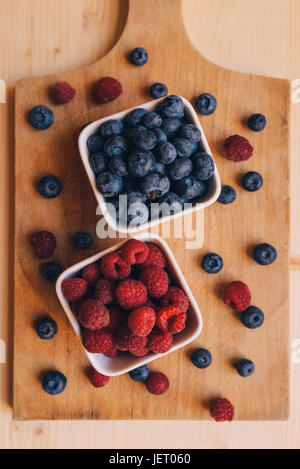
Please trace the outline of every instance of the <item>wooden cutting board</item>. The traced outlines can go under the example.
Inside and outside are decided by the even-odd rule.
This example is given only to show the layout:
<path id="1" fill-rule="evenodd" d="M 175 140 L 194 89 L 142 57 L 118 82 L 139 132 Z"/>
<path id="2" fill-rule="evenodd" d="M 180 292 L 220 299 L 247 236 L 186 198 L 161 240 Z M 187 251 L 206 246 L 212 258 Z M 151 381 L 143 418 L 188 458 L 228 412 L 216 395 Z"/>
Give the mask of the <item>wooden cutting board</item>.
<path id="1" fill-rule="evenodd" d="M 119 41 L 109 54 L 94 64 L 80 70 L 45 77 L 22 80 L 16 85 L 15 132 L 15 284 L 14 339 L 14 419 L 209 419 L 209 402 L 219 396 L 227 397 L 234 403 L 237 419 L 258 420 L 287 419 L 289 411 L 289 264 L 289 104 L 290 86 L 287 80 L 256 76 L 230 71 L 209 62 L 192 45 L 184 28 L 180 0 L 131 0 L 126 26 Z M 104 389 L 96 390 L 91 387 L 85 373 L 88 363 L 80 344 L 56 298 L 54 285 L 46 283 L 39 274 L 40 261 L 34 258 L 29 244 L 30 234 L 43 228 L 54 232 L 58 241 L 58 247 L 53 258 L 65 267 L 115 243 L 116 239 L 97 240 L 89 252 L 80 252 L 73 248 L 72 239 L 76 231 L 87 230 L 94 233 L 98 218 L 93 194 L 78 154 L 77 137 L 83 124 L 148 101 L 147 89 L 154 81 L 166 82 L 170 93 L 179 94 L 192 101 L 202 92 L 210 92 L 217 97 L 218 107 L 213 115 L 200 119 L 215 158 L 223 183 L 232 184 L 237 190 L 237 201 L 228 207 L 217 203 L 205 211 L 204 248 L 186 249 L 186 239 L 167 239 L 199 304 L 204 320 L 203 332 L 193 344 L 154 362 L 150 369 L 164 371 L 172 382 L 169 391 L 160 397 L 149 394 L 143 385 L 135 383 L 126 375 L 112 379 Z M 221 293 L 225 283 L 239 279 L 245 281 L 252 291 L 253 303 L 265 311 L 265 324 L 257 330 L 249 330 L 242 326 L 237 316 L 222 302 Z M 222 145 L 226 136 L 238 134 L 248 137 L 254 148 L 254 156 L 244 163 L 230 163 L 222 155 Z M 91 88 L 96 80 L 107 75 L 115 77 L 122 82 L 125 91 L 121 97 L 109 104 L 97 105 L 92 101 Z M 45 132 L 36 131 L 27 122 L 28 111 L 37 104 L 46 104 L 54 110 L 55 124 Z M 53 368 L 61 371 L 69 378 L 65 392 L 57 396 L 50 396 L 43 392 L 40 381 L 41 373 Z M 65 106 L 54 106 L 48 98 L 48 87 L 61 80 L 69 81 L 77 91 L 75 99 Z M 37 195 L 36 184 L 40 177 L 51 172 L 63 181 L 63 193 L 57 198 L 49 201 Z M 251 248 L 257 242 L 269 242 L 277 248 L 278 258 L 272 266 L 259 267 L 251 258 Z M 53 341 L 40 341 L 34 329 L 35 320 L 42 314 L 49 314 L 58 322 L 59 332 Z M 209 250 L 223 255 L 224 269 L 216 277 L 205 274 L 199 266 L 200 259 Z M 248 170 L 258 170 L 264 177 L 264 188 L 256 193 L 249 193 L 240 188 L 240 176 Z M 190 363 L 189 353 L 198 346 L 206 347 L 212 352 L 213 363 L 207 370 L 199 370 Z M 251 358 L 257 367 L 254 375 L 246 380 L 239 377 L 233 367 L 234 361 L 243 357 Z M 255 112 L 263 112 L 269 122 L 263 132 L 255 134 L 246 127 L 245 118 Z M 127 61 L 128 51 L 137 46 L 144 46 L 149 53 L 147 66 L 137 68 Z"/>

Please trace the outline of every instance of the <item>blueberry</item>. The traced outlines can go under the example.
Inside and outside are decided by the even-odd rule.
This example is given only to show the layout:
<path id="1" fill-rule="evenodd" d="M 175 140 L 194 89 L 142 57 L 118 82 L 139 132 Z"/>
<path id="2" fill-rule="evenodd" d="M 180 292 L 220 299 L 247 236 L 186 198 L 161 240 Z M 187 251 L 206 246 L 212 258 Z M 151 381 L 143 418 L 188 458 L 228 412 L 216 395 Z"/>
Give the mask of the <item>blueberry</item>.
<path id="1" fill-rule="evenodd" d="M 255 368 L 254 364 L 251 360 L 245 359 L 241 359 L 235 366 L 239 375 L 243 377 L 247 377 L 251 376 L 254 372 Z"/>
<path id="2" fill-rule="evenodd" d="M 206 182 L 200 180 L 193 176 L 187 176 L 179 180 L 174 182 L 174 189 L 176 193 L 183 198 L 189 200 L 194 198 L 203 196 L 207 190 L 207 186 Z"/>
<path id="3" fill-rule="evenodd" d="M 101 194 L 105 197 L 109 198 L 114 197 L 119 194 L 122 190 L 123 188 L 123 181 L 121 177 L 111 173 L 112 172 L 105 172 L 98 175 L 96 180 L 96 184 L 97 188 Z"/>
<path id="4" fill-rule="evenodd" d="M 78 232 L 75 236 L 74 243 L 75 241 L 75 246 L 79 249 L 89 249 L 91 246 L 93 242 L 93 238 L 90 233 L 86 232 Z"/>
<path id="5" fill-rule="evenodd" d="M 189 140 L 194 143 L 196 143 L 200 141 L 201 137 L 201 132 L 196 125 L 192 124 L 186 124 L 182 126 L 179 132 L 179 136 L 182 138 Z"/>
<path id="6" fill-rule="evenodd" d="M 110 138 L 106 141 L 106 142 L 104 146 L 104 152 L 109 156 L 120 156 L 125 155 L 128 149 L 128 145 L 127 141 L 124 137 L 120 136 L 115 136 Z"/>
<path id="7" fill-rule="evenodd" d="M 170 118 L 164 118 L 162 122 L 161 128 L 169 138 L 173 138 L 182 125 L 182 120 L 176 117 L 172 117 Z"/>
<path id="8" fill-rule="evenodd" d="M 162 175 L 157 173 L 151 173 L 143 179 L 140 186 L 143 193 L 151 200 L 153 200 L 162 196 L 169 191 L 170 187 L 170 182 L 167 176 Z"/>
<path id="9" fill-rule="evenodd" d="M 32 109 L 31 110 L 29 114 L 29 121 L 31 125 L 35 128 L 39 130 L 43 130 L 47 129 L 53 124 L 54 120 L 54 116 L 52 111 L 46 106 L 42 105 L 38 105 Z"/>
<path id="10" fill-rule="evenodd" d="M 214 172 L 215 167 L 213 159 L 210 155 L 203 152 L 194 155 L 193 160 L 193 173 L 198 179 L 203 180 L 207 180 L 211 178 Z"/>
<path id="11" fill-rule="evenodd" d="M 95 175 L 105 171 L 107 169 L 106 160 L 105 154 L 101 152 L 97 152 L 97 153 L 92 154 L 89 159 L 90 164 L 91 168 Z"/>
<path id="12" fill-rule="evenodd" d="M 168 93 L 168 89 L 166 85 L 162 83 L 156 82 L 157 83 L 153 83 L 150 88 L 149 91 L 150 96 L 154 99 L 160 98 L 167 95 Z"/>
<path id="13" fill-rule="evenodd" d="M 176 149 L 177 153 L 178 156 L 182 158 L 186 158 L 191 156 L 193 152 L 195 152 L 197 148 L 197 144 L 194 143 L 186 139 L 182 138 L 175 138 L 172 142 Z"/>
<path id="14" fill-rule="evenodd" d="M 143 66 L 148 60 L 148 55 L 147 51 L 143 48 L 141 47 L 137 47 L 132 50 L 129 57 L 130 61 L 133 65 L 139 66 Z"/>
<path id="15" fill-rule="evenodd" d="M 177 154 L 176 149 L 172 143 L 168 142 L 161 142 L 156 146 L 155 151 L 155 155 L 159 163 L 165 164 L 169 164 L 173 162 L 176 158 Z"/>
<path id="16" fill-rule="evenodd" d="M 99 134 L 95 133 L 95 134 L 90 135 L 87 140 L 87 144 L 88 150 L 92 153 L 96 153 L 101 151 L 103 146 L 103 140 L 101 136 Z"/>
<path id="17" fill-rule="evenodd" d="M 234 188 L 232 186 L 228 185 L 223 185 L 221 189 L 221 192 L 217 202 L 219 202 L 223 204 L 229 204 L 235 201 L 236 197 L 236 192 Z"/>
<path id="18" fill-rule="evenodd" d="M 130 127 L 134 127 L 138 125 L 141 121 L 144 116 L 149 113 L 149 111 L 143 108 L 136 108 L 126 115 L 125 119 L 125 123 Z"/>
<path id="19" fill-rule="evenodd" d="M 250 329 L 255 329 L 259 327 L 263 324 L 264 320 L 264 313 L 258 308 L 254 306 L 249 306 L 245 311 L 241 312 L 241 314 L 240 319 L 244 326 Z"/>
<path id="20" fill-rule="evenodd" d="M 257 132 L 261 131 L 265 128 L 266 124 L 266 118 L 263 114 L 257 113 L 250 116 L 247 122 L 249 128 L 253 131 Z"/>
<path id="21" fill-rule="evenodd" d="M 38 190 L 40 194 L 44 197 L 49 199 L 57 197 L 61 192 L 62 188 L 62 185 L 60 181 L 56 176 L 52 175 L 47 175 L 40 179 L 38 183 Z"/>
<path id="22" fill-rule="evenodd" d="M 131 134 L 131 138 L 136 147 L 140 149 L 141 150 L 150 150 L 154 148 L 156 146 L 157 142 L 157 138 L 156 134 L 152 131 L 148 129 L 144 130 L 140 128 L 136 128 L 132 130 Z"/>
<path id="23" fill-rule="evenodd" d="M 166 172 L 166 166 L 164 164 L 157 162 L 156 161 L 151 171 L 149 172 L 155 172 L 161 174 L 163 174 L 163 176 Z"/>
<path id="24" fill-rule="evenodd" d="M 124 161 L 124 157 L 120 156 L 112 156 L 109 160 L 108 166 L 110 171 L 115 174 L 122 177 L 128 175 L 128 172 L 125 160 Z"/>
<path id="25" fill-rule="evenodd" d="M 58 263 L 54 262 L 48 262 L 43 264 L 42 264 L 40 268 L 41 276 L 42 274 L 43 278 L 49 282 L 55 282 L 61 273 L 62 272 L 62 268 Z"/>
<path id="26" fill-rule="evenodd" d="M 122 121 L 121 121 L 117 119 L 110 119 L 108 120 L 102 124 L 100 131 L 103 138 L 106 139 L 115 136 L 120 135 L 122 132 L 124 127 Z"/>
<path id="27" fill-rule="evenodd" d="M 160 128 L 158 128 L 153 130 L 157 138 L 157 144 L 162 142 L 166 142 L 167 141 L 167 137 L 166 133 Z"/>
<path id="28" fill-rule="evenodd" d="M 198 112 L 202 115 L 208 115 L 212 114 L 215 110 L 217 105 L 217 102 L 215 98 L 212 94 L 206 93 L 202 93 L 204 94 L 199 95 L 196 100 L 195 102 L 195 106 Z"/>
<path id="29" fill-rule="evenodd" d="M 137 382 L 141 382 L 145 381 L 148 377 L 150 373 L 150 371 L 148 365 L 145 364 L 137 368 L 130 371 L 129 374 L 132 379 Z"/>
<path id="30" fill-rule="evenodd" d="M 179 180 L 190 174 L 193 166 L 191 160 L 188 158 L 176 158 L 174 162 L 168 166 L 168 175 L 171 181 L 172 180 Z"/>
<path id="31" fill-rule="evenodd" d="M 128 167 L 130 172 L 132 176 L 139 177 L 143 177 L 149 174 L 153 167 L 155 163 L 155 158 L 152 152 L 148 151 L 137 150 L 129 155 L 128 160 Z"/>
<path id="32" fill-rule="evenodd" d="M 194 351 L 191 356 L 191 360 L 194 365 L 199 368 L 202 369 L 209 367 L 212 361 L 212 356 L 210 352 L 206 349 L 202 348 L 199 348 Z"/>
<path id="33" fill-rule="evenodd" d="M 254 192 L 258 190 L 262 187 L 263 183 L 263 179 L 261 175 L 257 172 L 253 171 L 250 171 L 243 175 L 242 180 L 242 187 L 246 190 L 252 192 Z"/>
<path id="34" fill-rule="evenodd" d="M 253 259 L 259 264 L 264 266 L 267 265 L 272 264 L 275 260 L 277 256 L 277 252 L 275 248 L 271 245 L 267 243 L 261 243 L 263 244 L 258 244 L 255 248 L 253 252 Z"/>
<path id="35" fill-rule="evenodd" d="M 133 226 L 138 226 L 143 224 L 147 222 L 149 217 L 149 211 L 148 206 L 141 202 L 135 202 L 128 207 L 128 214 L 127 218 L 129 223 Z"/>
<path id="36" fill-rule="evenodd" d="M 127 194 L 127 203 L 129 208 L 132 204 L 139 202 L 140 203 L 146 203 L 146 196 L 140 191 L 132 191 Z"/>
<path id="37" fill-rule="evenodd" d="M 64 391 L 65 388 L 67 383 L 67 379 L 66 378 L 61 372 L 57 371 L 49 371 L 44 377 L 42 381 L 42 386 L 45 392 L 49 393 L 47 394 L 55 395 L 59 394 Z"/>
<path id="38" fill-rule="evenodd" d="M 184 116 L 184 104 L 182 100 L 179 96 L 173 95 L 169 96 L 159 103 L 159 109 L 162 115 L 166 117 L 176 117 L 183 118 Z"/>
<path id="39" fill-rule="evenodd" d="M 143 126 L 144 126 L 148 129 L 152 130 L 160 127 L 162 123 L 162 119 L 160 115 L 158 113 L 154 112 L 150 112 L 143 117 L 141 122 Z"/>
<path id="40" fill-rule="evenodd" d="M 168 204 L 160 207 L 162 214 L 162 216 L 170 215 L 178 213 L 182 211 L 183 207 L 183 203 L 181 198 L 176 194 L 172 192 L 168 192 L 161 197 L 160 197 L 159 201 L 158 201 L 160 205 L 163 204 Z"/>
<path id="41" fill-rule="evenodd" d="M 222 268 L 223 266 L 223 262 L 222 257 L 215 253 L 209 253 L 202 257 L 201 265 L 204 271 L 211 274 L 215 274 L 219 272 Z"/>
<path id="42" fill-rule="evenodd" d="M 44 318 L 37 323 L 36 327 L 36 331 L 38 335 L 41 339 L 47 340 L 51 339 L 56 335 L 58 328 L 57 329 L 57 324 L 53 319 L 49 318 Z"/>

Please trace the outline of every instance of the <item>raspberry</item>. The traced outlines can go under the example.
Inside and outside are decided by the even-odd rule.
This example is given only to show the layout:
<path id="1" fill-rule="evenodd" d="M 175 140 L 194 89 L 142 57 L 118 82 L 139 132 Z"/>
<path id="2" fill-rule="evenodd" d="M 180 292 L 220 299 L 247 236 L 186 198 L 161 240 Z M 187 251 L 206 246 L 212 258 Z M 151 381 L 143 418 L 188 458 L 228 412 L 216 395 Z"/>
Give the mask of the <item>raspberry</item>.
<path id="1" fill-rule="evenodd" d="M 211 416 L 218 422 L 231 421 L 233 420 L 234 414 L 234 408 L 230 401 L 227 399 L 223 398 L 218 400 L 211 406 L 210 411 Z"/>
<path id="2" fill-rule="evenodd" d="M 106 103 L 111 101 L 115 99 L 122 94 L 123 90 L 122 86 L 119 81 L 114 78 L 110 77 L 103 77 L 96 83 L 94 92 L 96 100 L 102 103 Z"/>
<path id="3" fill-rule="evenodd" d="M 51 98 L 54 103 L 59 105 L 67 103 L 72 100 L 76 93 L 76 90 L 72 88 L 72 87 L 69 83 L 65 82 L 59 82 L 54 85 L 50 90 L 50 94 Z"/>
<path id="4" fill-rule="evenodd" d="M 157 266 L 150 266 L 145 268 L 142 272 L 140 276 L 140 281 L 146 285 L 149 295 L 154 298 L 159 298 L 163 296 L 167 292 L 169 284 L 169 279 L 167 273 L 161 268 Z"/>
<path id="5" fill-rule="evenodd" d="M 148 346 L 152 352 L 157 353 L 166 353 L 172 347 L 173 337 L 171 333 L 167 332 L 163 333 L 159 333 L 151 334 L 151 336 L 148 341 Z"/>
<path id="6" fill-rule="evenodd" d="M 186 313 L 180 313 L 180 310 L 178 306 L 169 305 L 162 308 L 158 311 L 156 320 L 156 324 L 159 329 L 164 332 L 168 332 L 175 333 L 182 331 L 185 327 Z"/>
<path id="7" fill-rule="evenodd" d="M 162 394 L 168 390 L 169 386 L 169 380 L 166 375 L 160 372 L 151 372 L 146 382 L 146 385 L 149 392 L 158 395 Z"/>
<path id="8" fill-rule="evenodd" d="M 95 298 L 99 299 L 102 303 L 106 305 L 111 303 L 114 301 L 115 295 L 115 285 L 113 281 L 108 279 L 102 278 L 96 282 L 95 291 Z"/>
<path id="9" fill-rule="evenodd" d="M 189 305 L 189 300 L 187 296 L 183 290 L 177 287 L 170 287 L 166 294 L 163 297 L 160 304 L 162 307 L 170 305 L 174 305 L 179 307 L 179 312 L 182 313 L 186 313 L 188 309 Z"/>
<path id="10" fill-rule="evenodd" d="M 93 330 L 98 330 L 108 325 L 109 323 L 109 312 L 102 302 L 96 299 L 88 299 L 83 302 L 80 308 L 79 313 L 79 320 L 82 326 L 88 329 Z"/>
<path id="11" fill-rule="evenodd" d="M 44 259 L 50 257 L 54 252 L 56 248 L 57 243 L 56 240 L 55 235 L 50 232 L 46 231 L 42 231 L 33 235 L 31 239 L 31 244 L 33 248 L 35 254 L 37 258 L 42 259 Z"/>
<path id="12" fill-rule="evenodd" d="M 105 352 L 104 351 L 104 355 L 111 358 L 115 358 L 120 352 L 117 346 L 115 345 L 113 345 L 110 349 Z"/>
<path id="13" fill-rule="evenodd" d="M 82 304 L 84 300 L 85 299 L 78 299 L 80 300 L 76 300 L 71 303 L 71 309 L 74 314 L 78 317 L 79 315 L 79 311 Z"/>
<path id="14" fill-rule="evenodd" d="M 187 314 L 185 313 L 179 313 L 179 314 L 175 316 L 170 318 L 168 322 L 168 330 L 171 334 L 175 334 L 180 332 L 185 329 L 186 325 Z"/>
<path id="15" fill-rule="evenodd" d="M 82 333 L 82 342 L 84 347 L 88 352 L 93 353 L 103 353 L 109 351 L 113 346 L 113 338 L 111 333 L 107 331 L 103 330 L 98 330 L 94 331 L 85 329 Z"/>
<path id="16" fill-rule="evenodd" d="M 240 281 L 234 281 L 229 284 L 225 289 L 223 297 L 225 304 L 230 305 L 234 310 L 243 311 L 250 305 L 251 298 L 251 294 L 247 285 Z"/>
<path id="17" fill-rule="evenodd" d="M 143 306 L 146 306 L 152 308 L 157 314 L 157 312 L 159 309 L 159 307 L 155 304 L 152 302 L 150 298 L 147 298 L 147 299 Z"/>
<path id="18" fill-rule="evenodd" d="M 161 250 L 154 244 L 150 243 L 148 243 L 148 247 L 149 253 L 147 258 L 139 267 L 143 269 L 146 267 L 151 266 L 157 266 L 163 268 L 165 268 L 167 264 L 167 261 L 165 256 Z"/>
<path id="19" fill-rule="evenodd" d="M 120 282 L 116 290 L 116 296 L 117 300 L 121 307 L 127 310 L 132 310 L 130 309 L 136 308 L 143 305 L 147 298 L 147 290 L 144 284 L 136 280 L 132 279 L 128 279 Z"/>
<path id="20" fill-rule="evenodd" d="M 97 388 L 102 387 L 106 385 L 110 378 L 111 377 L 103 375 L 93 368 L 92 368 L 89 373 L 89 378 L 93 386 Z"/>
<path id="21" fill-rule="evenodd" d="M 123 325 L 125 320 L 125 316 L 123 312 L 116 306 L 111 306 L 109 310 L 109 313 L 110 321 L 108 325 L 105 329 L 106 330 L 112 332 L 113 334 Z"/>
<path id="22" fill-rule="evenodd" d="M 128 317 L 128 325 L 133 334 L 144 337 L 148 335 L 153 328 L 155 324 L 156 316 L 155 311 L 151 308 L 145 306 L 132 310 Z"/>
<path id="23" fill-rule="evenodd" d="M 225 157 L 229 160 L 237 162 L 247 160 L 251 157 L 253 152 L 253 148 L 247 139 L 238 135 L 234 135 L 226 139 L 224 145 L 224 151 Z"/>
<path id="24" fill-rule="evenodd" d="M 87 281 L 81 278 L 69 278 L 64 280 L 63 281 L 61 287 L 62 288 L 62 292 L 64 296 L 67 301 L 74 301 L 78 300 L 83 297 L 86 293 L 87 289 Z"/>
<path id="25" fill-rule="evenodd" d="M 123 259 L 120 256 L 117 252 L 112 252 L 107 254 L 101 259 L 100 264 L 100 269 L 105 278 L 112 280 L 123 280 L 129 276 L 131 271 L 130 265 Z"/>
<path id="26" fill-rule="evenodd" d="M 84 267 L 82 273 L 82 278 L 84 278 L 88 283 L 89 284 L 94 284 L 100 277 L 100 273 L 98 264 L 94 263 L 93 263 Z"/>
<path id="27" fill-rule="evenodd" d="M 144 356 L 148 353 L 149 353 L 149 349 L 146 345 L 147 343 L 147 339 L 148 338 L 135 335 L 131 335 L 129 341 L 129 351 L 132 355 L 137 356 L 139 357 Z"/>
<path id="28" fill-rule="evenodd" d="M 130 348 L 129 347 L 130 338 L 132 334 L 130 330 L 127 325 L 123 325 L 118 331 L 115 337 L 115 342 L 119 350 L 124 351 L 126 351 Z"/>
<path id="29" fill-rule="evenodd" d="M 139 264 L 145 262 L 147 258 L 149 253 L 149 249 L 146 243 L 132 238 L 127 241 L 122 245 L 121 250 L 121 255 L 124 260 L 130 265 Z"/>

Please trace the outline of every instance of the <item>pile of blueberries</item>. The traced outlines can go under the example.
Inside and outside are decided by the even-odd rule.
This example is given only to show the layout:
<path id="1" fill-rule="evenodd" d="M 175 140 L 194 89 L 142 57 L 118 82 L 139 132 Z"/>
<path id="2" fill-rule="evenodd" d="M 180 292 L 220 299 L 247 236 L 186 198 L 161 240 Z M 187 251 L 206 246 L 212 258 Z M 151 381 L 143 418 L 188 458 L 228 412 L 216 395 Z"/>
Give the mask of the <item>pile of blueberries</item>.
<path id="1" fill-rule="evenodd" d="M 105 121 L 97 131 L 88 138 L 87 143 L 90 165 L 95 175 L 97 188 L 107 202 L 114 208 L 117 220 L 120 221 L 120 212 L 119 195 L 127 195 L 126 222 L 136 225 L 145 223 L 150 219 L 166 215 L 165 206 L 171 215 L 181 211 L 185 203 L 194 204 L 202 200 L 210 192 L 211 182 L 215 168 L 213 158 L 205 152 L 201 142 L 201 132 L 191 121 L 186 110 L 182 99 L 175 95 L 169 95 L 164 100 L 160 101 L 154 111 L 150 112 L 143 108 L 137 108 L 127 114 L 124 120 L 112 119 Z M 153 210 L 152 203 L 157 203 L 157 209 Z"/>

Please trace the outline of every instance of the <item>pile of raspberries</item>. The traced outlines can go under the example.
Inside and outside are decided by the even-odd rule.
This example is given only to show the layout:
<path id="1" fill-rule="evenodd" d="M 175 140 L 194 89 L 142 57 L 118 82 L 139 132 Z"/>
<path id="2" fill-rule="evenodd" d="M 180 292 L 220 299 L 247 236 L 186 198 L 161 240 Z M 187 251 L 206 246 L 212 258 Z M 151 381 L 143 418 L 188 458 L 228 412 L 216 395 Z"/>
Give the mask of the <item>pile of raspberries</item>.
<path id="1" fill-rule="evenodd" d="M 185 328 L 189 303 L 188 297 L 182 289 L 172 284 L 171 280 L 167 272 L 167 260 L 164 254 L 155 244 L 147 243 L 131 238 L 122 245 L 119 251 L 114 251 L 107 254 L 96 263 L 86 266 L 82 271 L 80 277 L 65 279 L 62 284 L 62 289 L 64 296 L 71 304 L 72 310 L 77 317 L 82 327 L 82 344 L 89 353 L 102 353 L 109 357 L 113 358 L 124 352 L 128 352 L 137 357 L 144 356 L 151 352 L 156 353 L 165 353 L 172 347 L 173 335 L 181 332 Z"/>

